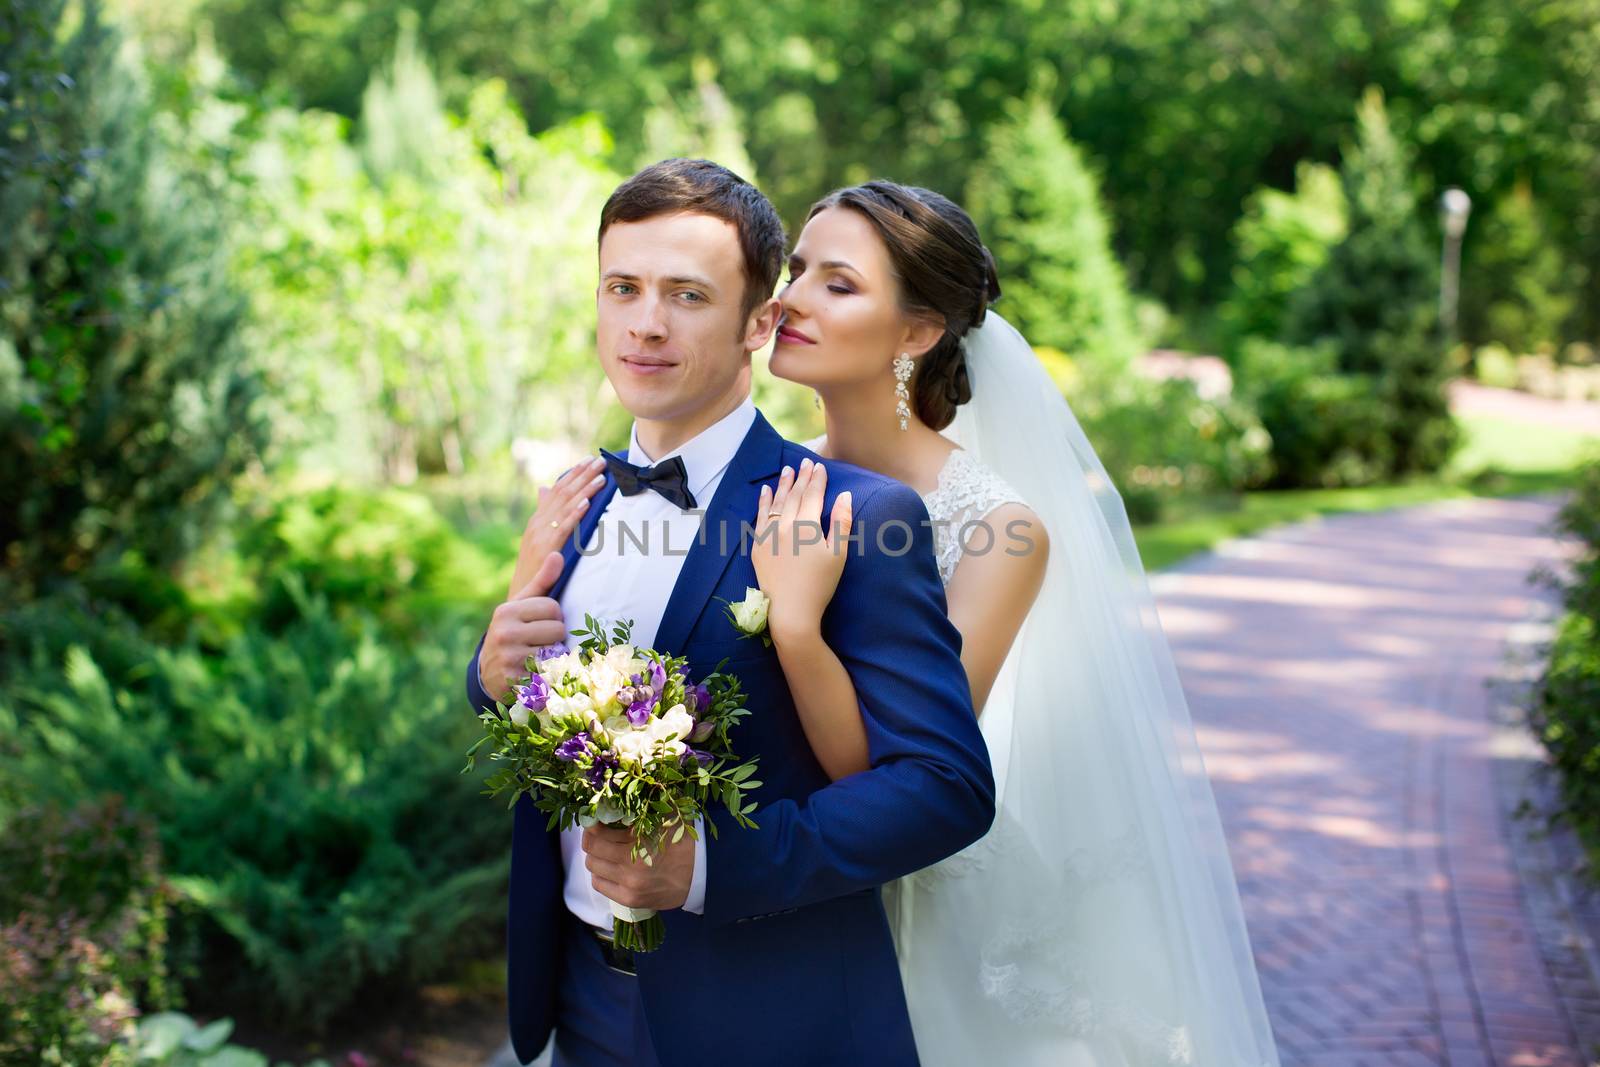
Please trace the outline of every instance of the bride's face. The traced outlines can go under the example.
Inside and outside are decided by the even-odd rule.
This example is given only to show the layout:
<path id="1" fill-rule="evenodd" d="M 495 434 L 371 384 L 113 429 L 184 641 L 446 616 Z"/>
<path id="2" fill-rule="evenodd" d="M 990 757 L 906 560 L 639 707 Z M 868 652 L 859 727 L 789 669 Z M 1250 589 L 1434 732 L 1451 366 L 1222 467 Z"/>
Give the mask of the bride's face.
<path id="1" fill-rule="evenodd" d="M 769 366 L 774 375 L 815 388 L 850 384 L 892 375 L 892 362 L 907 336 L 909 324 L 901 308 L 898 283 L 887 250 L 871 223 L 854 209 L 835 207 L 823 210 L 805 224 L 789 260 L 789 279 L 779 293 L 783 314 Z"/>

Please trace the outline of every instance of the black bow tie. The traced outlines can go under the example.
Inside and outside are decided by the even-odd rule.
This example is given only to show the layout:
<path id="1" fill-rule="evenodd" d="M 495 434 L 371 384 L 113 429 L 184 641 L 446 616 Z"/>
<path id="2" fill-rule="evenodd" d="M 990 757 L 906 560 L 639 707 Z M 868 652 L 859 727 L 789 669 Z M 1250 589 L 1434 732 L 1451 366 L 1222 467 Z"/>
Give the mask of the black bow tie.
<path id="1" fill-rule="evenodd" d="M 682 509 L 692 509 L 696 507 L 695 499 L 687 487 L 686 468 L 680 456 L 674 456 L 654 466 L 639 467 L 602 448 L 600 452 L 624 496 L 635 495 L 647 488 L 653 490 Z"/>

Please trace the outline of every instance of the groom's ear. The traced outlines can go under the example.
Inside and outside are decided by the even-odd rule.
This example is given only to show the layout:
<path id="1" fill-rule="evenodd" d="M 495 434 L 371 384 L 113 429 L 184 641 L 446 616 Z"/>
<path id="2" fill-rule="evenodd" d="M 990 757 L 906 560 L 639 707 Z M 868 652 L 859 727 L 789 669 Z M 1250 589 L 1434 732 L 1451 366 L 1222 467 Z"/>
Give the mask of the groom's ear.
<path id="1" fill-rule="evenodd" d="M 754 352 L 765 346 L 772 338 L 781 315 L 781 304 L 775 297 L 754 308 L 747 320 L 743 345 L 747 352 Z"/>

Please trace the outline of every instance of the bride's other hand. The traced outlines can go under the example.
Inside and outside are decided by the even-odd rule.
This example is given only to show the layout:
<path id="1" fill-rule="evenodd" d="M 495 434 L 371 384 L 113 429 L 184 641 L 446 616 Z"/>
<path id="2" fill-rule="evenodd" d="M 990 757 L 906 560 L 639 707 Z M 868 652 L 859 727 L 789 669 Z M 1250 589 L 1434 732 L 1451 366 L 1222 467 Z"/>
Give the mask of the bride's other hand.
<path id="1" fill-rule="evenodd" d="M 604 458 L 598 456 L 576 465 L 563 474 L 552 486 L 539 488 L 536 510 L 528 520 L 522 535 L 515 569 L 508 586 L 508 598 L 514 598 L 517 591 L 526 586 L 552 551 L 559 552 L 583 516 L 593 495 L 604 483 Z"/>
<path id="2" fill-rule="evenodd" d="M 851 493 L 839 493 L 832 508 L 828 533 L 824 536 L 820 518 L 826 489 L 826 468 L 806 459 L 797 473 L 786 466 L 775 490 L 762 486 L 757 513 L 757 542 L 752 548 L 752 560 L 760 587 L 769 597 L 768 629 L 776 643 L 788 637 L 804 637 L 820 633 L 822 615 L 837 589 L 845 565 L 852 514 Z"/>

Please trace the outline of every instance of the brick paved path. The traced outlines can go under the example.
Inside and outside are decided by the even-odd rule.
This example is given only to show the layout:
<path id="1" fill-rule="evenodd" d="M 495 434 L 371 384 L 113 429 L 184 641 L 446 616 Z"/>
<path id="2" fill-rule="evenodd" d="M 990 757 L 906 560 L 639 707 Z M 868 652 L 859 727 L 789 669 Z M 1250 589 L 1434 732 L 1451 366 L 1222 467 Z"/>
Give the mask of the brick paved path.
<path id="1" fill-rule="evenodd" d="M 1463 379 L 1457 379 L 1449 385 L 1450 406 L 1453 413 L 1459 415 L 1483 415 L 1527 423 L 1534 427 L 1545 425 L 1591 434 L 1600 434 L 1600 403 L 1554 400 L 1519 391 L 1491 388 Z"/>
<path id="2" fill-rule="evenodd" d="M 1155 583 L 1228 833 L 1266 997 L 1285 1067 L 1440 1065 L 1451 1067 L 1577 1067 L 1584 1062 L 1539 952 L 1508 849 L 1505 817 L 1494 786 L 1494 725 L 1484 682 L 1496 672 L 1509 628 L 1528 617 L 1541 593 L 1524 582 L 1529 570 L 1561 551 L 1547 527 L 1556 510 L 1549 502 L 1476 500 L 1280 528 L 1157 577 Z"/>

